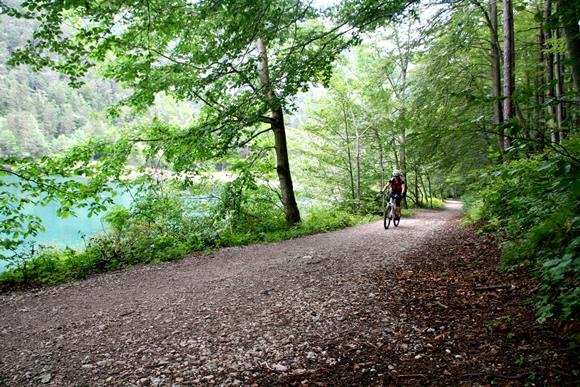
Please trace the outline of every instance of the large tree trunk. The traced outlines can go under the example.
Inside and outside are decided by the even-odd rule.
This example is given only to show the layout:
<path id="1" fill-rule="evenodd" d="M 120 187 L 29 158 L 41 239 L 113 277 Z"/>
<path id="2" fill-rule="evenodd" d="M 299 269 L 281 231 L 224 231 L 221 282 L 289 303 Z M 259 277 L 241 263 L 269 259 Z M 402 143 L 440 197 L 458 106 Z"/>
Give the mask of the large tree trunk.
<path id="1" fill-rule="evenodd" d="M 498 36 L 497 7 L 497 0 L 490 0 L 488 5 L 491 48 L 490 53 L 493 103 L 493 123 L 496 131 L 498 131 L 498 144 L 501 155 L 504 153 L 504 135 L 501 126 L 503 123 L 503 111 L 501 98 L 502 94 L 501 83 L 501 53 Z"/>
<path id="2" fill-rule="evenodd" d="M 573 0 L 558 0 L 560 19 L 562 23 L 565 36 L 572 69 L 572 75 L 576 92 L 580 95 L 580 30 L 578 24 L 578 20 L 580 20 L 580 16 L 578 13 L 578 3 Z"/>
<path id="3" fill-rule="evenodd" d="M 300 215 L 294 193 L 290 169 L 283 113 L 282 107 L 275 100 L 275 96 L 270 84 L 267 50 L 265 42 L 262 38 L 257 38 L 257 47 L 259 55 L 259 74 L 261 83 L 266 99 L 272 104 L 271 111 L 271 127 L 274 134 L 276 158 L 276 167 L 279 180 L 283 205 L 287 224 L 291 226 L 300 222 Z"/>
<path id="4" fill-rule="evenodd" d="M 540 136 L 541 137 L 545 127 L 545 116 L 543 107 L 545 100 L 545 94 L 543 90 L 545 83 L 545 76 L 546 66 L 544 53 L 545 49 L 545 21 L 542 19 L 540 23 L 540 29 L 538 33 L 538 43 L 539 49 L 538 64 L 538 70 L 536 73 L 535 87 L 536 93 L 536 128 L 535 139 Z M 542 15 L 541 3 L 539 3 L 537 10 L 538 14 Z M 536 149 L 541 151 L 541 143 L 538 143 L 540 148 Z"/>
<path id="5" fill-rule="evenodd" d="M 552 143 L 556 143 L 556 136 L 555 123 L 556 117 L 554 103 L 555 92 L 554 89 L 554 55 L 551 50 L 547 50 L 545 57 L 546 85 L 546 97 L 548 101 L 547 109 L 548 113 L 547 121 L 550 132 L 550 139 Z M 552 31 L 549 25 L 552 11 L 552 4 L 551 0 L 545 0 L 544 15 L 543 19 L 546 26 L 544 32 L 544 42 L 546 42 L 552 37 Z"/>
<path id="6" fill-rule="evenodd" d="M 515 65 L 514 48 L 515 44 L 514 35 L 514 30 L 513 11 L 512 0 L 503 0 L 503 23 L 504 31 L 503 35 L 504 43 L 504 51 L 503 55 L 504 59 L 504 88 L 504 120 L 509 123 L 515 116 L 515 112 L 513 98 L 513 93 L 515 89 Z M 505 138 L 504 144 L 505 148 L 511 147 L 512 143 L 512 140 L 509 134 Z"/>
<path id="7" fill-rule="evenodd" d="M 553 142 L 558 143 L 562 141 L 563 137 L 564 106 L 563 103 L 564 87 L 562 55 L 558 52 L 555 57 L 555 78 L 556 82 L 555 89 L 555 96 L 557 101 L 556 110 L 556 123 L 557 129 L 553 133 Z M 555 34 L 557 39 L 560 38 L 560 33 L 559 29 L 555 29 Z"/>

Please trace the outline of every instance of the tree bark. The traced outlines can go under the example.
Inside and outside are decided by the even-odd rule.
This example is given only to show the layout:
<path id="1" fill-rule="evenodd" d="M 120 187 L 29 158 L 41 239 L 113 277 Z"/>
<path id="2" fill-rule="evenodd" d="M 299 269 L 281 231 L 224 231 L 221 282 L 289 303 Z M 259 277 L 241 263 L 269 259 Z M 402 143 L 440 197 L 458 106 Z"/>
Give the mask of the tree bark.
<path id="1" fill-rule="evenodd" d="M 546 99 L 548 100 L 547 111 L 548 113 L 547 122 L 551 135 L 551 141 L 555 143 L 554 133 L 555 111 L 553 102 L 555 94 L 554 91 L 554 55 L 551 50 L 547 50 L 545 56 L 546 84 Z M 543 21 L 547 24 L 544 31 L 544 42 L 547 42 L 551 37 L 551 30 L 549 26 L 549 20 L 551 17 L 551 8 L 552 4 L 551 0 L 545 0 L 544 14 Z"/>
<path id="2" fill-rule="evenodd" d="M 384 152 L 382 140 L 380 136 L 379 132 L 375 127 L 373 130 L 377 143 L 379 152 L 379 156 L 380 178 L 380 190 L 381 188 L 381 191 L 385 184 L 385 177 L 384 156 Z"/>
<path id="3" fill-rule="evenodd" d="M 377 146 L 378 144 L 379 156 L 380 179 L 380 185 L 379 190 L 382 190 L 385 185 L 385 179 L 384 156 L 384 152 L 382 140 L 379 133 L 378 129 L 374 128 L 373 127 L 373 131 L 376 138 Z M 382 195 L 382 208 L 384 208 L 385 204 L 385 195 Z"/>
<path id="4" fill-rule="evenodd" d="M 356 207 L 357 211 L 360 210 L 361 198 L 361 168 L 360 163 L 361 153 L 360 138 L 360 134 L 357 126 L 356 131 L 356 157 L 355 155 L 356 161 Z"/>
<path id="5" fill-rule="evenodd" d="M 274 138 L 276 157 L 276 166 L 281 192 L 282 202 L 284 209 L 287 225 L 292 226 L 300 222 L 300 215 L 294 193 L 290 169 L 283 113 L 280 103 L 276 101 L 275 95 L 270 83 L 267 51 L 265 42 L 262 38 L 258 38 L 256 42 L 259 56 L 258 68 L 261 85 L 266 99 L 271 105 L 271 127 L 274 134 Z"/>
<path id="6" fill-rule="evenodd" d="M 424 182 L 423 177 L 420 173 L 419 176 L 420 190 L 422 190 L 422 194 L 425 201 L 425 207 L 427 204 L 428 196 L 427 192 L 427 188 Z"/>
<path id="7" fill-rule="evenodd" d="M 428 187 L 429 193 L 430 207 L 433 208 L 433 194 L 431 186 L 431 179 L 429 174 L 427 174 Z"/>
<path id="8" fill-rule="evenodd" d="M 503 0 L 503 24 L 504 30 L 503 34 L 504 44 L 504 53 L 503 51 L 504 63 L 503 65 L 504 69 L 504 83 L 503 87 L 504 91 L 504 119 L 511 126 L 511 121 L 515 116 L 515 112 L 513 99 L 513 95 L 515 88 L 515 78 L 514 74 L 515 70 L 514 49 L 515 44 L 514 35 L 513 6 L 511 0 Z M 512 146 L 512 140 L 509 134 L 505 136 L 504 146 L 506 149 Z"/>
<path id="9" fill-rule="evenodd" d="M 580 99 L 580 29 L 578 25 L 578 21 L 580 18 L 577 2 L 573 0 L 558 0 L 558 4 L 561 23 L 562 23 L 568 51 L 571 64 L 572 74 L 576 93 L 578 94 L 577 100 Z"/>
<path id="10" fill-rule="evenodd" d="M 404 173 L 406 170 L 406 132 L 405 128 L 402 128 L 399 138 L 400 147 L 399 156 L 400 170 Z"/>
<path id="11" fill-rule="evenodd" d="M 543 107 L 545 100 L 545 95 L 543 90 L 545 82 L 545 76 L 546 66 L 544 53 L 545 49 L 545 22 L 542 17 L 540 24 L 540 29 L 538 33 L 538 43 L 539 49 L 538 64 L 538 70 L 536 74 L 535 86 L 536 94 L 536 124 L 535 137 L 541 136 L 545 127 L 545 116 Z M 541 2 L 537 9 L 538 14 L 542 16 L 543 12 L 541 8 Z M 541 146 L 541 142 L 539 142 L 537 146 Z M 540 148 L 536 150 L 542 150 Z"/>
<path id="12" fill-rule="evenodd" d="M 420 194 L 418 186 L 418 172 L 415 168 L 414 173 L 414 187 L 416 202 L 418 207 L 421 207 L 421 203 Z"/>
<path id="13" fill-rule="evenodd" d="M 350 147 L 350 137 L 348 127 L 348 120 L 346 112 L 346 107 L 343 103 L 343 113 L 344 125 L 345 135 L 347 143 L 347 149 L 348 169 L 350 181 L 351 195 L 352 204 L 351 207 L 354 212 L 355 208 L 355 202 L 356 198 L 354 178 L 352 163 L 352 157 Z"/>
<path id="14" fill-rule="evenodd" d="M 490 55 L 491 67 L 492 88 L 493 106 L 493 123 L 496 131 L 498 131 L 498 144 L 500 152 L 503 156 L 505 150 L 504 145 L 504 137 L 502 125 L 504 121 L 502 103 L 501 98 L 502 94 L 501 75 L 501 52 L 499 43 L 498 32 L 497 0 L 490 0 L 488 4 L 490 37 L 491 45 Z"/>
<path id="15" fill-rule="evenodd" d="M 563 66 L 561 53 L 556 53 L 555 58 L 555 96 L 557 101 L 556 108 L 556 130 L 554 130 L 552 140 L 553 143 L 560 143 L 563 138 L 564 105 L 562 100 L 564 93 Z M 555 36 L 557 39 L 560 38 L 560 33 L 559 29 L 555 29 Z"/>

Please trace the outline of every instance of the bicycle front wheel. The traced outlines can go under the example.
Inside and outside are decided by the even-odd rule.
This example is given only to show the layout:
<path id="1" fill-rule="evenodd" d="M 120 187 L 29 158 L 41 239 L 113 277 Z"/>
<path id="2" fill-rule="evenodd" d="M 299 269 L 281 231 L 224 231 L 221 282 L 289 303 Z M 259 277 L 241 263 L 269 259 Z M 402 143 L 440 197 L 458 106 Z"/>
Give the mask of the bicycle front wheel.
<path id="1" fill-rule="evenodd" d="M 384 228 L 387 229 L 389 228 L 392 216 L 392 208 L 389 204 L 385 209 L 384 214 Z"/>

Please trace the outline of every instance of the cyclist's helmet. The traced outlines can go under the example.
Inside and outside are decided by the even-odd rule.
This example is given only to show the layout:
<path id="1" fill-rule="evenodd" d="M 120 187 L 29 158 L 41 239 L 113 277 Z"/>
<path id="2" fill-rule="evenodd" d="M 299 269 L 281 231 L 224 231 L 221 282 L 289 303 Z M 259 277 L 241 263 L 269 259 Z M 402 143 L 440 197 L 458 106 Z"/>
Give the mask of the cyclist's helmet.
<path id="1" fill-rule="evenodd" d="M 401 172 L 398 170 L 393 170 L 392 176 L 394 177 L 398 177 L 401 176 Z"/>

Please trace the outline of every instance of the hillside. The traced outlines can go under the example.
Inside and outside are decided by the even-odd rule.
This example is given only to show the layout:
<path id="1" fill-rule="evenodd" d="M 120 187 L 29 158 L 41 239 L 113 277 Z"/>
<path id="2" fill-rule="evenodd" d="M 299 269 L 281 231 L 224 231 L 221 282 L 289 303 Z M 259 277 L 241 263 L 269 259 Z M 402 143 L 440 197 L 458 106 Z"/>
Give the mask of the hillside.
<path id="1" fill-rule="evenodd" d="M 33 21 L 11 18 L 5 15 L 0 15 L 0 91 L 0 157 L 36 157 L 50 153 L 58 153 L 90 135 L 106 136 L 113 139 L 119 130 L 126 125 L 156 116 L 166 121 L 181 124 L 187 124 L 196 110 L 193 104 L 178 103 L 167 97 L 161 96 L 145 117 L 136 117 L 127 112 L 114 119 L 107 116 L 106 109 L 123 98 L 126 94 L 121 86 L 110 80 L 103 79 L 91 72 L 85 79 L 85 84 L 77 89 L 70 87 L 66 77 L 48 69 L 36 72 L 28 66 L 9 67 L 6 63 L 10 55 L 18 47 L 22 47 L 32 35 L 34 25 Z"/>

